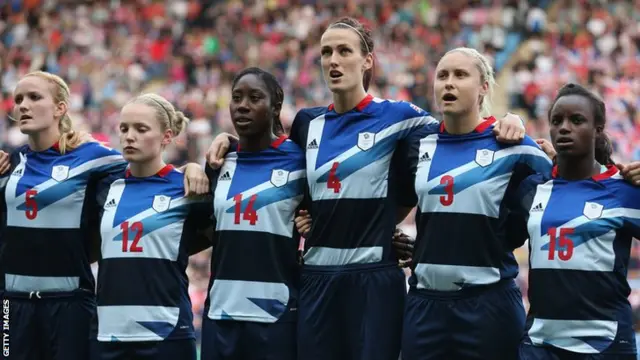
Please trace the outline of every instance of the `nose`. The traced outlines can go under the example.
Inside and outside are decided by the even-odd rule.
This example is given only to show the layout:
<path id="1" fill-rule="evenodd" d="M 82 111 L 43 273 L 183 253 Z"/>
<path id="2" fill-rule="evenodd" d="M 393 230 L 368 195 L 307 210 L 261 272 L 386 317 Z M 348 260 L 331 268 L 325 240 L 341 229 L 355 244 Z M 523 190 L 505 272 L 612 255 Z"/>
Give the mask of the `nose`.
<path id="1" fill-rule="evenodd" d="M 331 68 L 335 68 L 337 67 L 339 62 L 338 61 L 339 53 L 337 52 L 333 52 L 330 58 L 330 66 Z"/>
<path id="2" fill-rule="evenodd" d="M 247 97 L 243 97 L 243 98 L 237 105 L 237 111 L 241 113 L 248 113 L 250 110 Z"/>
<path id="3" fill-rule="evenodd" d="M 135 140 L 135 136 L 134 131 L 129 130 L 125 132 L 124 135 L 125 140 L 129 143 L 131 143 Z"/>
<path id="4" fill-rule="evenodd" d="M 559 126 L 559 130 L 558 128 L 560 134 L 567 134 L 571 132 L 571 123 L 567 118 L 563 119 Z"/>
<path id="5" fill-rule="evenodd" d="M 452 90 L 454 87 L 453 82 L 453 78 L 452 76 L 448 76 L 445 80 L 445 89 L 448 90 Z"/>

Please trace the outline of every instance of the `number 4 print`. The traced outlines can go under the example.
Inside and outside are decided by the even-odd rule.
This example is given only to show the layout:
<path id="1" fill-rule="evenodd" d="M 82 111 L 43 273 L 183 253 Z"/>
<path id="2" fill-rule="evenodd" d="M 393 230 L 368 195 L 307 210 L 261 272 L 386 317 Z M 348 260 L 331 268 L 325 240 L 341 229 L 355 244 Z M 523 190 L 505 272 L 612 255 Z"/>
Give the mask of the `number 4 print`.
<path id="1" fill-rule="evenodd" d="M 337 176 L 336 174 L 338 166 L 339 166 L 339 162 L 334 162 L 330 171 L 328 175 L 327 187 L 328 189 L 332 189 L 335 193 L 339 193 L 341 188 L 341 184 L 340 180 Z"/>

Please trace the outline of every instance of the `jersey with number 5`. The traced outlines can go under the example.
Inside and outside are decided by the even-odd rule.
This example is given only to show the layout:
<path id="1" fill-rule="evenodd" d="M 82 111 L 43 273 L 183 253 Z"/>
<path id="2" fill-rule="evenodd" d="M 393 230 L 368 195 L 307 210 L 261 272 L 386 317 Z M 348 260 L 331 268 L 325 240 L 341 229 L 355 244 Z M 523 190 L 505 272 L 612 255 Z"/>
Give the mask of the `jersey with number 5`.
<path id="1" fill-rule="evenodd" d="M 306 185 L 303 151 L 284 136 L 272 143 L 269 148 L 258 152 L 245 152 L 234 148 L 226 155 L 224 165 L 217 172 L 207 167 L 207 173 L 212 186 L 215 227 L 214 244 L 211 266 L 207 316 L 214 320 L 230 320 L 269 323 L 295 320 L 298 295 L 298 274 L 297 253 L 299 237 L 295 235 L 293 222 L 295 212 L 302 200 Z"/>
<path id="2" fill-rule="evenodd" d="M 498 143 L 493 132 L 494 118 L 488 118 L 471 133 L 463 135 L 453 135 L 446 132 L 443 125 L 417 134 L 411 142 L 411 158 L 418 203 L 416 218 L 417 235 L 415 247 L 413 275 L 410 279 L 410 287 L 420 290 L 454 291 L 474 286 L 492 284 L 504 279 L 516 278 L 518 272 L 518 266 L 512 252 L 514 248 L 507 235 L 509 212 L 516 203 L 515 191 L 522 180 L 531 174 L 540 172 L 547 173 L 551 170 L 551 161 L 532 139 L 528 137 L 519 145 L 507 145 Z"/>
<path id="3" fill-rule="evenodd" d="M 11 171 L 0 179 L 2 216 L 2 236 L 0 254 L 0 289 L 17 292 L 66 292 L 81 288 L 93 293 L 95 285 L 89 262 L 90 237 L 97 225 L 95 206 L 95 193 L 98 180 L 110 174 L 122 171 L 126 165 L 121 155 L 116 151 L 105 147 L 96 142 L 88 142 L 62 155 L 57 146 L 38 152 L 32 151 L 26 145 L 14 151 L 11 156 Z"/>
<path id="4" fill-rule="evenodd" d="M 411 103 L 378 99 L 369 95 L 350 111 L 338 114 L 332 106 L 321 108 L 303 109 L 297 115 L 292 125 L 291 139 L 305 149 L 307 174 L 312 202 L 311 211 L 313 222 L 310 238 L 305 240 L 309 248 L 304 258 L 305 265 L 328 266 L 340 266 L 352 264 L 391 263 L 396 261 L 390 247 L 390 241 L 396 222 L 396 205 L 411 207 L 415 206 L 415 196 L 407 200 L 399 195 L 403 180 L 398 175 L 406 154 L 396 150 L 409 135 L 417 129 L 437 121 L 427 113 Z"/>
<path id="5" fill-rule="evenodd" d="M 570 182 L 556 176 L 555 168 L 551 176 L 534 175 L 526 179 L 520 187 L 524 237 L 529 237 L 530 264 L 528 293 L 530 306 L 527 322 L 528 337 L 532 344 L 542 346 L 552 346 L 579 353 L 636 354 L 632 309 L 628 300 L 630 289 L 627 280 L 627 272 L 632 238 L 640 238 L 640 188 L 633 186 L 622 179 L 615 166 L 610 165 L 592 179 Z"/>

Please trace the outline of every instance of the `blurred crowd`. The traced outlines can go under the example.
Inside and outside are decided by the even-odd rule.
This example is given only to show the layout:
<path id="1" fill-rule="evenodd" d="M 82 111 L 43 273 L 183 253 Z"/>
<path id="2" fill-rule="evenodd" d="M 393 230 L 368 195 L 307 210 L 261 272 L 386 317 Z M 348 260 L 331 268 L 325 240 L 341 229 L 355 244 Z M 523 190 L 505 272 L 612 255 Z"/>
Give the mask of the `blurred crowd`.
<path id="1" fill-rule="evenodd" d="M 7 151 L 24 143 L 25 138 L 8 118 L 13 104 L 11 94 L 19 78 L 27 72 L 38 69 L 56 73 L 67 80 L 72 91 L 70 113 L 77 127 L 91 132 L 96 137 L 118 148 L 117 131 L 118 111 L 130 98 L 141 92 L 157 92 L 171 101 L 192 119 L 188 129 L 167 152 L 167 161 L 179 164 L 189 161 L 204 162 L 204 152 L 215 135 L 222 131 L 232 131 L 228 110 L 231 80 L 237 71 L 248 66 L 260 66 L 274 73 L 282 84 L 286 95 L 281 117 L 287 129 L 298 108 L 329 104 L 331 100 L 320 73 L 318 43 L 323 30 L 332 21 L 344 15 L 354 16 L 372 28 L 375 36 L 376 75 L 370 92 L 379 97 L 410 101 L 427 110 L 432 110 L 432 79 L 436 63 L 446 50 L 458 46 L 471 46 L 486 54 L 498 71 L 507 65 L 510 56 L 526 38 L 535 41 L 535 51 L 528 61 L 513 65 L 507 106 L 524 109 L 532 121 L 531 131 L 543 134 L 546 110 L 555 90 L 567 80 L 586 82 L 607 99 L 610 132 L 614 137 L 619 158 L 640 158 L 640 114 L 636 111 L 640 105 L 639 60 L 640 2 L 618 1 L 589 5 L 584 1 L 566 1 L 560 6 L 547 6 L 551 1 L 521 0 L 323 0 L 208 1 L 202 0 L 7 0 L 0 3 L 0 76 L 2 96 L 0 106 L 0 145 Z M 209 275 L 209 251 L 192 256 L 188 272 L 196 324 L 200 323 Z M 403 226 L 408 233 L 415 232 L 409 219 Z"/>
<path id="2" fill-rule="evenodd" d="M 617 161 L 640 160 L 640 92 L 640 1 L 617 0 L 610 1 L 562 0 L 550 14 L 541 14 L 536 27 L 529 32 L 531 54 L 513 65 L 513 74 L 509 88 L 512 108 L 522 108 L 533 121 L 530 133 L 537 133 L 541 136 L 548 134 L 546 117 L 548 109 L 557 89 L 568 81 L 584 83 L 603 98 L 607 107 L 608 126 L 607 130 L 613 142 Z"/>

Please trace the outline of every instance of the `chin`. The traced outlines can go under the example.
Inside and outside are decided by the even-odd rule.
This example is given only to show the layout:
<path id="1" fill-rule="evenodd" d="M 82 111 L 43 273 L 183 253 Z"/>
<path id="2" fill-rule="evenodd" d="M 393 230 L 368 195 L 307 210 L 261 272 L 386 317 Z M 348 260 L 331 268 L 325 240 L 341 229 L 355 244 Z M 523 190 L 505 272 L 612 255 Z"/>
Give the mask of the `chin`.
<path id="1" fill-rule="evenodd" d="M 442 110 L 442 114 L 445 116 L 453 117 L 458 116 L 463 112 L 458 111 L 455 109 L 451 107 L 445 108 L 447 109 Z"/>
<path id="2" fill-rule="evenodd" d="M 37 132 L 42 129 L 39 129 L 35 127 L 30 124 L 26 124 L 28 125 L 19 125 L 19 130 L 24 134 L 29 135 L 37 133 Z"/>

